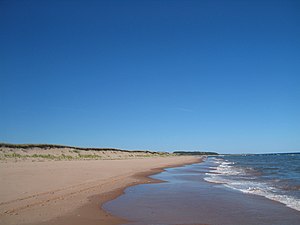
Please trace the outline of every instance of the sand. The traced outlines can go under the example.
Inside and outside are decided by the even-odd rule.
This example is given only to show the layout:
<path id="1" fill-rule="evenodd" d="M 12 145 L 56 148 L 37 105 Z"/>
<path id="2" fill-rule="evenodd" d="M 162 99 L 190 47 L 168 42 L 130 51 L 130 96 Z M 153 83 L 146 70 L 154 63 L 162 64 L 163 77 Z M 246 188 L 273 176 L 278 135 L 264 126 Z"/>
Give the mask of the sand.
<path id="1" fill-rule="evenodd" d="M 0 224 L 6 225 L 13 224 L 84 224 L 120 224 L 123 220 L 111 216 L 100 208 L 103 203 L 120 195 L 126 187 L 140 183 L 151 182 L 155 181 L 147 177 L 148 175 L 162 171 L 162 168 L 171 167 L 198 162 L 200 158 L 185 156 L 177 157 L 162 157 L 138 159 L 114 160 L 60 161 L 32 162 L 0 162 Z"/>
<path id="2" fill-rule="evenodd" d="M 83 148 L 67 146 L 55 145 L 40 145 L 36 144 L 28 145 L 24 145 L 6 144 L 0 143 L 0 162 L 17 162 L 32 161 L 41 162 L 45 161 L 78 160 L 89 160 L 118 159 L 141 158 L 150 157 L 154 157 L 171 156 L 171 153 L 163 152 L 157 152 L 141 150 L 126 150 L 114 149 L 92 148 Z"/>

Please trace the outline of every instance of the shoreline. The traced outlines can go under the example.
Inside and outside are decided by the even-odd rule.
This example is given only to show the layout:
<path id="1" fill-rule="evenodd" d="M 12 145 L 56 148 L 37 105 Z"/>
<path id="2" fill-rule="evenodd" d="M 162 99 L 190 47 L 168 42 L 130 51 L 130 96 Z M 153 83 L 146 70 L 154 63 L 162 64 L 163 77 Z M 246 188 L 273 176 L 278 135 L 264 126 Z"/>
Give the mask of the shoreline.
<path id="1" fill-rule="evenodd" d="M 99 225 L 100 221 L 104 225 L 118 225 L 131 221 L 128 221 L 122 218 L 112 215 L 103 209 L 103 205 L 108 202 L 112 200 L 117 198 L 123 194 L 126 189 L 132 186 L 148 183 L 161 183 L 166 181 L 164 181 L 152 178 L 150 176 L 163 172 L 165 169 L 179 167 L 192 164 L 199 162 L 203 162 L 201 157 L 197 158 L 195 156 L 195 161 L 190 162 L 186 163 L 182 163 L 150 169 L 149 171 L 139 172 L 128 177 L 129 179 L 133 179 L 133 181 L 129 182 L 123 186 L 111 191 L 107 193 L 103 193 L 94 195 L 88 197 L 90 202 L 82 206 L 71 213 L 62 217 L 39 224 L 46 225 L 63 225 L 71 223 L 73 225 L 80 225 L 88 222 L 88 225 Z M 83 219 L 79 217 L 86 215 Z M 89 214 L 89 218 L 85 217 Z"/>
<path id="2" fill-rule="evenodd" d="M 299 212 L 284 205 L 270 200 L 262 196 L 248 194 L 226 187 L 221 184 L 210 183 L 204 180 L 207 175 L 207 171 L 215 171 L 209 169 L 215 164 L 210 160 L 203 161 L 205 162 L 169 169 L 152 177 L 167 182 L 158 183 L 151 185 L 146 184 L 134 186 L 127 189 L 124 195 L 105 204 L 104 209 L 111 213 L 127 220 L 126 224 L 137 225 L 162 224 L 199 224 L 203 224 L 211 225 L 215 224 L 230 225 L 254 225 L 268 225 L 272 224 L 280 225 L 285 224 L 294 225 L 298 225 L 300 220 L 300 216 Z"/>
<path id="3" fill-rule="evenodd" d="M 63 162 L 15 163 L 15 165 L 20 165 L 21 169 L 24 165 L 39 166 L 47 167 L 44 172 L 49 170 L 49 166 L 53 167 L 58 167 L 65 164 L 68 169 L 77 169 L 75 172 L 71 170 L 73 172 L 66 171 L 65 176 L 79 172 L 77 177 L 82 183 L 82 176 L 85 177 L 84 171 L 89 169 L 88 171 L 97 169 L 98 171 L 94 171 L 98 176 L 105 175 L 107 179 L 102 178 L 101 180 L 91 181 L 86 178 L 84 182 L 79 185 L 69 186 L 55 190 L 49 193 L 45 189 L 43 193 L 37 193 L 33 198 L 29 197 L 19 198 L 10 202 L 1 200 L 0 207 L 1 212 L 0 217 L 0 224 L 39 224 L 46 225 L 59 224 L 63 225 L 68 224 L 81 224 L 85 223 L 91 225 L 95 224 L 116 225 L 126 221 L 120 218 L 115 217 L 106 212 L 102 208 L 103 204 L 123 194 L 126 188 L 135 185 L 145 183 L 162 182 L 151 178 L 148 176 L 161 172 L 170 167 L 176 167 L 196 163 L 201 161 L 200 157 L 178 157 L 151 158 L 142 159 L 102 161 L 89 161 Z M 5 210 L 9 204 L 18 205 L 19 208 L 15 207 L 16 210 Z M 50 181 L 59 183 L 57 176 L 50 177 Z M 78 171 L 77 165 L 81 165 L 83 169 Z M 3 164 L 0 166 L 4 167 L 10 164 Z M 110 176 L 105 174 L 110 171 Z M 53 169 L 59 171 L 59 167 Z M 3 178 L 3 170 L 2 173 L 0 178 Z M 22 170 L 21 174 L 25 173 Z M 105 167 L 107 171 L 103 170 Z"/>

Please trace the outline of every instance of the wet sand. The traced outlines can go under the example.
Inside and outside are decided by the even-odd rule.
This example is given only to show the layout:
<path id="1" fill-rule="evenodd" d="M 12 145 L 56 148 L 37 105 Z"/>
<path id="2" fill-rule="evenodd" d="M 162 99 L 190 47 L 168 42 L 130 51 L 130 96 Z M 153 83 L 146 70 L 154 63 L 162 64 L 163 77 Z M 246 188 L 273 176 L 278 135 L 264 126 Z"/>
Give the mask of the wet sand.
<path id="1" fill-rule="evenodd" d="M 124 220 L 111 216 L 102 210 L 100 206 L 105 202 L 114 198 L 123 193 L 124 188 L 136 184 L 156 181 L 146 177 L 149 175 L 160 171 L 164 168 L 194 163 L 201 159 L 193 157 L 162 157 L 160 158 L 149 158 L 139 159 L 117 160 L 62 161 L 42 162 L 32 162 L 0 163 L 0 224 L 75 224 L 118 224 Z"/>
<path id="2" fill-rule="evenodd" d="M 210 166 L 208 162 L 201 163 L 175 168 L 170 168 L 163 172 L 151 177 L 168 182 L 149 184 L 144 184 L 131 187 L 125 190 L 125 194 L 107 203 L 103 206 L 108 212 L 119 217 L 127 220 L 126 225 L 157 225 L 161 224 L 168 225 L 244 225 L 298 225 L 300 220 L 300 212 L 290 208 L 278 202 L 273 201 L 263 197 L 249 194 L 245 194 L 235 190 L 230 189 L 220 184 L 214 184 L 206 182 L 203 178 L 206 177 L 205 173 L 210 170 Z"/>

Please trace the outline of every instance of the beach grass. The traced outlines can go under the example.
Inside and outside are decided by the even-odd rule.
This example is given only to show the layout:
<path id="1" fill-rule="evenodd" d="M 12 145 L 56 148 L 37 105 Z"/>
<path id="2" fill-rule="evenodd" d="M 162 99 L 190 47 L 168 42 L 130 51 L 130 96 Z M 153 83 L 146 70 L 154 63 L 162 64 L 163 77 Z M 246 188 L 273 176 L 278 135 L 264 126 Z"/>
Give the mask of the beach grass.
<path id="1" fill-rule="evenodd" d="M 120 159 L 141 158 L 162 157 L 175 156 L 175 154 L 170 153 L 166 152 L 162 152 L 143 150 L 124 150 L 109 148 L 81 148 L 68 146 L 47 144 L 14 144 L 0 143 L 0 160 L 9 160 L 20 161 L 29 160 L 40 161 L 51 160 L 55 161 L 64 160 L 109 160 Z"/>

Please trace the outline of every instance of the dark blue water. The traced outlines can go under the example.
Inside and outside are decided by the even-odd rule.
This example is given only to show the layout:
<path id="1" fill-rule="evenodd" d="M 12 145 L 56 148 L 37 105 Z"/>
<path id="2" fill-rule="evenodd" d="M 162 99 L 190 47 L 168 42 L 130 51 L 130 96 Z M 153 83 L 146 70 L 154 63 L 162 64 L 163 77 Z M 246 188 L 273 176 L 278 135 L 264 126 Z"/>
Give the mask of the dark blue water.
<path id="1" fill-rule="evenodd" d="M 238 190 L 245 193 L 260 195 L 265 197 L 282 203 L 291 208 L 300 211 L 300 154 L 272 154 L 250 155 L 229 156 L 213 157 L 208 159 L 212 162 L 211 170 L 206 173 L 207 177 L 203 179 L 207 181 L 222 184 L 227 187 Z"/>

